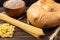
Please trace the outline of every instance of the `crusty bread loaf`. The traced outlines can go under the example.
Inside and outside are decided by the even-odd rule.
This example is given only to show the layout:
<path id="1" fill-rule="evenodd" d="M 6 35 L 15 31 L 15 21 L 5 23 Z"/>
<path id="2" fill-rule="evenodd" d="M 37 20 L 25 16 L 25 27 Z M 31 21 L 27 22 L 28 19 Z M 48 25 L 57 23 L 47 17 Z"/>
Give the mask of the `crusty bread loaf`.
<path id="1" fill-rule="evenodd" d="M 27 11 L 27 17 L 31 24 L 37 27 L 42 28 L 49 28 L 54 27 L 58 25 L 60 25 L 60 4 L 56 2 L 53 0 L 40 0 L 31 5 Z"/>

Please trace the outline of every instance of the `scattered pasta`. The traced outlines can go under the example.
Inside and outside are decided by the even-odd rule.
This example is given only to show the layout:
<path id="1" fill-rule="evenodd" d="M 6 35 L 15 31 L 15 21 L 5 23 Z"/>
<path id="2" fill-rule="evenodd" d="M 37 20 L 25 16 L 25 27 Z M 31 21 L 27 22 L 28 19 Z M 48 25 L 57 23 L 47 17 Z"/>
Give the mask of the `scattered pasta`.
<path id="1" fill-rule="evenodd" d="M 3 23 L 5 24 L 0 24 L 0 35 L 2 38 L 7 37 L 13 37 L 14 32 L 15 30 L 15 26 L 11 25 L 8 23 Z"/>

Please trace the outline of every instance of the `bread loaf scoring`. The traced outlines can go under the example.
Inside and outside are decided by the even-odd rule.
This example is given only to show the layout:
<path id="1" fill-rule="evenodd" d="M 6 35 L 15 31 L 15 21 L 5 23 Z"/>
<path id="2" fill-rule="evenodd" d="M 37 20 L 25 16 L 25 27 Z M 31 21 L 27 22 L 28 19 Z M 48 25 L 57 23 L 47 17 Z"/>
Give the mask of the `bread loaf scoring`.
<path id="1" fill-rule="evenodd" d="M 30 23 L 35 26 L 41 28 L 49 28 L 54 27 L 58 25 L 60 25 L 60 4 L 56 2 L 53 0 L 38 0 L 38 1 L 32 4 L 27 11 L 27 17 Z"/>

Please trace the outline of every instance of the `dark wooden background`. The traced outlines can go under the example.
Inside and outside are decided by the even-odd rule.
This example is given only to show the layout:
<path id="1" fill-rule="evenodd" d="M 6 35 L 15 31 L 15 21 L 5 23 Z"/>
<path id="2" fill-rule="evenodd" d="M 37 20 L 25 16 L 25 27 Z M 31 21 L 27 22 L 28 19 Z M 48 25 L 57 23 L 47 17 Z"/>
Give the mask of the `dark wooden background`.
<path id="1" fill-rule="evenodd" d="M 0 38 L 0 40 L 49 40 L 49 36 L 50 37 L 52 33 L 54 33 L 55 30 L 58 26 L 57 27 L 48 29 L 43 29 L 45 34 L 46 35 L 42 36 L 38 39 L 35 38 L 29 34 L 19 28 L 16 27 L 14 35 L 12 38 Z M 55 40 L 60 40 L 60 31 L 58 34 L 54 39 Z M 19 21 L 21 21 L 25 23 L 26 23 L 26 17 L 23 19 Z M 1 6 L 0 8 L 0 12 L 3 12 L 3 8 Z M 0 21 L 0 23 L 5 23 L 2 21 Z M 33 31 L 33 30 L 32 29 L 32 31 Z"/>
<path id="2" fill-rule="evenodd" d="M 0 38 L 0 40 L 49 40 L 50 35 L 53 33 L 58 26 L 57 27 L 48 29 L 43 29 L 45 33 L 45 36 L 43 36 L 38 39 L 35 38 L 29 34 L 18 28 L 15 29 L 15 32 L 13 37 L 11 38 Z M 27 6 L 29 6 L 37 0 L 23 0 L 26 2 Z M 0 12 L 3 12 L 3 8 L 1 7 L 4 2 L 5 1 L 7 0 L 0 0 Z M 59 32 L 55 39 L 53 40 L 60 40 L 60 32 Z M 25 18 L 20 21 L 22 21 L 26 23 L 26 16 Z M 3 23 L 3 21 L 0 21 L 0 23 Z M 32 29 L 32 31 L 33 31 L 33 30 Z"/>

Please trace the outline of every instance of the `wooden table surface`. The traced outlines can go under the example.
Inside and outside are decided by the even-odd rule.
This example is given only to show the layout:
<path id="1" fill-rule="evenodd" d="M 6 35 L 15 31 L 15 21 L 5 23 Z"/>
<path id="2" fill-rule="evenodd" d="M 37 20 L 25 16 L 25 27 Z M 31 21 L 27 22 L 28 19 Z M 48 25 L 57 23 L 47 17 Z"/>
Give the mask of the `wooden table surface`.
<path id="1" fill-rule="evenodd" d="M 45 36 L 43 36 L 38 39 L 35 38 L 29 34 L 25 32 L 19 28 L 16 27 L 14 35 L 12 38 L 0 38 L 0 40 L 49 40 L 50 35 L 52 34 L 57 27 L 48 29 L 43 29 L 45 33 Z M 60 40 L 60 32 L 59 32 L 55 39 L 53 40 Z M 0 12 L 3 12 L 3 8 L 1 6 L 0 8 Z M 26 23 L 26 18 L 25 18 L 20 21 L 22 21 Z M 0 21 L 1 24 L 3 21 Z"/>

